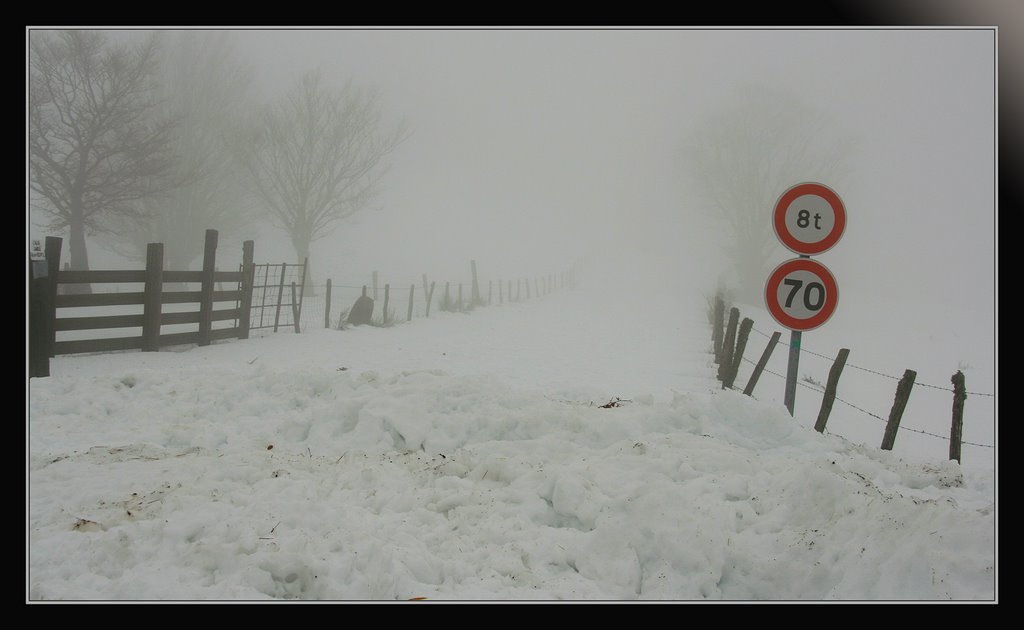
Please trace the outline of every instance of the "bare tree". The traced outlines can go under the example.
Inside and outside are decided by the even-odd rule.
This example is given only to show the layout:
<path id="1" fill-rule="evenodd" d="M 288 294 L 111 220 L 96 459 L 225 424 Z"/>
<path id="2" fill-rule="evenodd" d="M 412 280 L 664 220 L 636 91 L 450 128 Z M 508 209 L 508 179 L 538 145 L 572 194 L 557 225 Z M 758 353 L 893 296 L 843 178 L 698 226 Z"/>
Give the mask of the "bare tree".
<path id="1" fill-rule="evenodd" d="M 250 69 L 240 62 L 227 31 L 179 31 L 165 43 L 158 72 L 161 112 L 178 122 L 170 141 L 178 160 L 174 167 L 175 178 L 184 183 L 167 194 L 142 200 L 143 213 L 131 219 L 111 245 L 128 256 L 144 258 L 148 242 L 164 242 L 167 269 L 186 269 L 203 251 L 205 229 L 211 228 L 228 233 L 243 226 L 245 219 L 243 175 L 230 147 L 239 141 L 237 119 L 245 116 L 252 78 Z"/>
<path id="2" fill-rule="evenodd" d="M 702 121 L 698 129 L 688 140 L 685 153 L 693 182 L 705 202 L 708 214 L 724 235 L 722 246 L 732 266 L 737 297 L 751 304 L 760 304 L 763 285 L 774 262 L 780 262 L 780 245 L 771 224 L 772 209 L 779 196 L 793 184 L 815 180 L 837 188 L 844 173 L 844 161 L 851 148 L 850 140 L 835 132 L 836 123 L 789 94 L 759 86 L 747 86 L 738 91 L 734 106 L 721 109 Z"/>
<path id="3" fill-rule="evenodd" d="M 299 262 L 308 257 L 311 243 L 329 233 L 339 221 L 366 207 L 374 195 L 383 169 L 383 160 L 407 136 L 403 125 L 386 134 L 380 131 L 381 110 L 377 94 L 346 84 L 338 93 L 329 89 L 319 74 L 310 74 L 300 78 L 293 90 L 262 112 L 250 142 L 242 153 L 242 160 L 250 176 L 251 187 L 275 224 L 289 235 Z M 312 282 L 307 269 L 307 288 Z"/>
<path id="4" fill-rule="evenodd" d="M 72 269 L 89 269 L 85 233 L 117 230 L 121 224 L 112 218 L 139 216 L 141 199 L 164 192 L 175 185 L 167 175 L 173 162 L 169 141 L 173 122 L 157 117 L 157 102 L 153 74 L 156 63 L 157 41 L 155 35 L 139 43 L 114 44 L 98 31 L 70 30 L 54 32 L 36 31 L 30 32 L 29 143 L 31 206 L 51 216 L 51 229 L 70 230 L 70 260 Z"/>

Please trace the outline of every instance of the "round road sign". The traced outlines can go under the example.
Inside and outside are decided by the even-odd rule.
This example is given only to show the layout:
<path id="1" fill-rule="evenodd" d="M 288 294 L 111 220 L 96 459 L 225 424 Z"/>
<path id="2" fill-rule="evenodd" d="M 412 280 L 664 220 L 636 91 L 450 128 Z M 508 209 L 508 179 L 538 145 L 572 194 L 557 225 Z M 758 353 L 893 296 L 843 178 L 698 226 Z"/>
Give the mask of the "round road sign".
<path id="1" fill-rule="evenodd" d="M 816 328 L 825 323 L 835 311 L 838 301 L 838 287 L 833 275 L 823 264 L 809 258 L 797 258 L 788 260 L 780 265 L 771 273 L 765 287 L 765 301 L 769 311 L 779 324 L 793 331 L 804 331 Z"/>
<path id="2" fill-rule="evenodd" d="M 838 195 L 831 189 L 819 183 L 801 183 L 790 188 L 781 195 L 774 208 L 773 225 L 778 238 L 787 248 L 796 253 L 809 256 L 821 253 L 829 249 L 839 241 L 844 231 L 846 223 L 846 214 L 844 205 Z"/>

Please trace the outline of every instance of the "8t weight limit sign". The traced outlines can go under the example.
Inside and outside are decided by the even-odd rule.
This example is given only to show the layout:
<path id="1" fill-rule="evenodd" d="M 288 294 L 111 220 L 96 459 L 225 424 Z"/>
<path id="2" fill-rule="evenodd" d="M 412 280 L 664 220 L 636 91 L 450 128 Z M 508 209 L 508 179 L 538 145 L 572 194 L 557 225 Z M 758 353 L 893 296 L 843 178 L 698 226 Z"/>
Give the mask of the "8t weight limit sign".
<path id="1" fill-rule="evenodd" d="M 846 223 L 846 214 L 844 205 L 838 195 L 828 187 L 817 183 L 803 183 L 792 187 L 782 194 L 776 204 L 774 211 L 773 223 L 777 236 L 785 246 L 796 253 L 808 256 L 821 253 L 829 249 L 838 242 L 844 231 Z"/>

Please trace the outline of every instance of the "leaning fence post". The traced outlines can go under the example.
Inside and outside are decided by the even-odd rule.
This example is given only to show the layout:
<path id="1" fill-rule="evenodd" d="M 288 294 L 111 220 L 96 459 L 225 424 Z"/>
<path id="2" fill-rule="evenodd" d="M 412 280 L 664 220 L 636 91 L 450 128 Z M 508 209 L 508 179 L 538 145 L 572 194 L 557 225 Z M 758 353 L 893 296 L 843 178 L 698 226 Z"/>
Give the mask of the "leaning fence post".
<path id="1" fill-rule="evenodd" d="M 436 281 L 432 281 L 426 296 L 426 312 L 425 317 L 429 319 L 429 314 L 432 300 L 432 296 L 435 287 Z"/>
<path id="2" fill-rule="evenodd" d="M 781 332 L 775 331 L 771 337 L 768 343 L 752 373 L 743 391 L 745 395 L 751 396 L 754 388 L 774 349 L 781 336 Z"/>
<path id="3" fill-rule="evenodd" d="M 954 387 L 954 398 L 952 412 L 952 424 L 950 438 L 950 442 L 949 459 L 955 459 L 959 464 L 961 460 L 962 424 L 962 419 L 964 404 L 967 397 L 964 374 L 959 370 L 951 377 L 951 381 Z"/>
<path id="4" fill-rule="evenodd" d="M 198 343 L 201 346 L 209 345 L 211 341 L 214 281 L 214 275 L 218 234 L 217 230 L 207 229 L 205 240 L 200 303 L 200 313 Z"/>
<path id="5" fill-rule="evenodd" d="M 158 351 L 159 347 L 163 260 L 163 243 L 150 243 L 147 245 L 146 276 L 144 288 L 144 301 L 142 338 L 142 351 Z"/>
<path id="6" fill-rule="evenodd" d="M 282 263 L 282 268 L 281 275 L 278 287 L 278 295 L 275 313 L 275 316 L 273 332 L 278 332 L 279 321 L 280 317 L 280 312 L 282 304 L 283 291 L 285 284 L 285 282 L 287 263 Z"/>
<path id="7" fill-rule="evenodd" d="M 722 357 L 722 349 L 724 318 L 724 301 L 720 294 L 716 294 L 714 303 L 713 326 L 712 336 L 715 359 L 716 363 L 720 365 Z"/>
<path id="8" fill-rule="evenodd" d="M 413 283 L 410 287 L 408 306 L 407 321 L 411 321 L 413 313 L 413 309 L 414 291 L 415 286 Z"/>
<path id="9" fill-rule="evenodd" d="M 849 353 L 849 349 L 841 348 L 830 370 L 824 393 L 821 407 L 815 424 L 814 429 L 820 433 L 824 432 L 836 395 L 838 381 L 846 362 Z"/>
<path id="10" fill-rule="evenodd" d="M 301 309 L 300 304 L 297 300 L 296 284 L 293 280 L 290 284 L 291 292 L 291 299 L 292 303 L 291 306 L 293 319 L 294 329 L 296 333 L 300 333 L 300 315 Z"/>
<path id="11" fill-rule="evenodd" d="M 739 317 L 739 309 L 735 307 L 730 309 L 730 315 L 728 324 L 723 342 L 722 357 L 717 374 L 717 378 L 723 382 L 723 388 L 728 373 L 731 368 L 732 359 L 735 341 L 736 330 Z"/>
<path id="12" fill-rule="evenodd" d="M 882 443 L 880 448 L 884 450 L 892 450 L 892 449 L 899 426 L 901 418 L 909 398 L 916 376 L 916 371 L 907 369 L 898 384 L 894 402 L 889 417 L 884 434 Z"/>
<path id="13" fill-rule="evenodd" d="M 388 322 L 388 311 L 390 288 L 390 286 L 387 282 L 384 286 L 384 299 L 382 321 L 385 326 Z"/>
<path id="14" fill-rule="evenodd" d="M 749 318 L 744 318 L 738 332 L 737 340 L 730 367 L 728 372 L 727 381 L 723 383 L 723 388 L 731 389 L 737 376 L 742 357 L 749 334 L 753 324 L 753 320 Z"/>

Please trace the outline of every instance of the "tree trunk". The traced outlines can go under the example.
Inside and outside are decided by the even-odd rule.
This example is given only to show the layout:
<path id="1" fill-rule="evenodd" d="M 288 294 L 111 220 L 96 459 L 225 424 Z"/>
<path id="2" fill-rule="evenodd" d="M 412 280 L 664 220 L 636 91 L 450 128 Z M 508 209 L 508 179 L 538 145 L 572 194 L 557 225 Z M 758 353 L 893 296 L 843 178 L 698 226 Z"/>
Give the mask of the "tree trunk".
<path id="1" fill-rule="evenodd" d="M 301 265 L 309 259 L 310 239 L 298 240 L 293 240 L 293 244 L 297 257 L 296 264 Z M 305 281 L 302 292 L 302 296 L 315 296 L 316 294 L 313 287 L 312 276 L 310 272 L 310 266 L 307 262 L 307 266 L 305 272 Z"/>
<path id="2" fill-rule="evenodd" d="M 70 269 L 75 270 L 89 270 L 89 265 L 85 237 L 84 221 L 80 210 L 73 213 L 69 226 L 69 247 Z M 67 293 L 82 294 L 88 294 L 92 292 L 90 284 L 64 284 L 64 289 Z"/>

